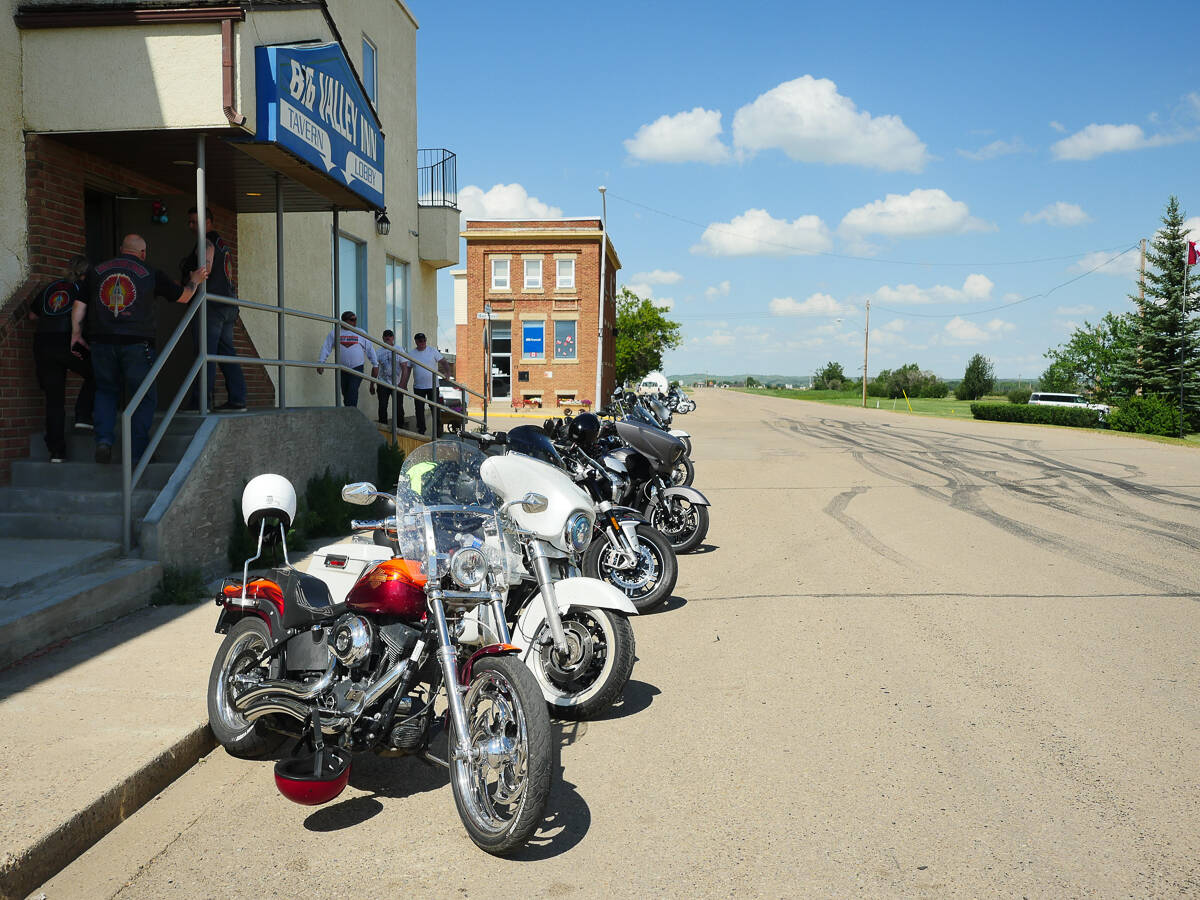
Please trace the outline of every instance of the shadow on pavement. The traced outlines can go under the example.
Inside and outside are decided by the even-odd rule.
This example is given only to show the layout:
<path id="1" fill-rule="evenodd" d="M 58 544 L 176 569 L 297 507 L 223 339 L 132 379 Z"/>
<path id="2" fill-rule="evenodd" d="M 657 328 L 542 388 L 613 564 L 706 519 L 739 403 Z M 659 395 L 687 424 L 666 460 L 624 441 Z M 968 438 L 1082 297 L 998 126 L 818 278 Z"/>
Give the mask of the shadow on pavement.
<path id="1" fill-rule="evenodd" d="M 720 549 L 718 545 L 703 543 L 693 549 L 686 552 L 682 556 L 698 555 L 710 553 Z"/>
<path id="2" fill-rule="evenodd" d="M 384 809 L 379 798 L 401 798 L 448 787 L 448 773 L 441 767 L 424 763 L 415 757 L 386 758 L 370 753 L 357 753 L 353 759 L 349 784 L 358 790 L 372 792 L 368 795 L 352 797 L 324 807 L 310 815 L 304 822 L 304 827 L 311 832 L 332 832 L 356 826 L 372 818 Z"/>
<path id="3" fill-rule="evenodd" d="M 640 617 L 652 616 L 670 612 L 680 609 L 688 603 L 687 599 L 681 596 L 676 595 L 672 595 L 660 605 L 650 610 L 640 613 Z"/>
<path id="4" fill-rule="evenodd" d="M 608 709 L 591 721 L 599 722 L 617 720 L 640 713 L 650 706 L 655 696 L 662 692 L 654 685 L 631 679 L 626 685 L 621 697 Z"/>
<path id="5" fill-rule="evenodd" d="M 552 720 L 552 728 L 558 739 L 555 743 L 555 772 L 544 818 L 538 830 L 523 849 L 509 858 L 516 861 L 537 861 L 549 859 L 567 852 L 581 842 L 590 827 L 591 818 L 590 809 L 574 785 L 566 779 L 561 759 L 561 749 L 573 743 L 587 731 L 588 722 L 561 722 Z"/>

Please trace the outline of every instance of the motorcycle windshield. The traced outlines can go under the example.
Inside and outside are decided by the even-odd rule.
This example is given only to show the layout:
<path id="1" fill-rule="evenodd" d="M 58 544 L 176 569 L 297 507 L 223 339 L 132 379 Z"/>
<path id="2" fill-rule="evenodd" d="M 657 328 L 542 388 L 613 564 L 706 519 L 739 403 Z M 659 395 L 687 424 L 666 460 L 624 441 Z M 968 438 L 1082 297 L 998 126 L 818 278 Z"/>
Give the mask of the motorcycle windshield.
<path id="1" fill-rule="evenodd" d="M 543 430 L 530 425 L 524 425 L 513 428 L 508 432 L 506 448 L 510 452 L 519 453 L 542 461 L 561 469 L 567 469 L 564 461 L 552 442 Z"/>
<path id="2" fill-rule="evenodd" d="M 508 560 L 498 519 L 498 499 L 479 477 L 479 467 L 486 458 L 477 446 L 452 440 L 437 440 L 412 451 L 405 459 L 398 482 L 396 494 L 397 538 L 402 557 L 418 562 L 431 585 L 453 590 L 486 591 L 490 585 L 508 585 Z M 466 554 L 455 564 L 456 557 L 468 550 L 478 550 L 483 555 Z"/>

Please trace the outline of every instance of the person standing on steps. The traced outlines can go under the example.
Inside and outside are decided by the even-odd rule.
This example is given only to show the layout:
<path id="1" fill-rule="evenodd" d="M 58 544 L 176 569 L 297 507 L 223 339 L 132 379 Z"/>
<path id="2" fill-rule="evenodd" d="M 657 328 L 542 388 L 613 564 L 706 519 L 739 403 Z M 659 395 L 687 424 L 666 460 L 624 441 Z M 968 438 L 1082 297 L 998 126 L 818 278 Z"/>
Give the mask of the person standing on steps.
<path id="1" fill-rule="evenodd" d="M 236 287 L 233 280 L 233 259 L 230 247 L 213 228 L 212 209 L 205 208 L 205 233 L 211 248 L 212 257 L 208 264 L 210 273 L 205 286 L 208 293 L 237 298 Z M 235 326 L 239 316 L 239 306 L 209 300 L 206 304 L 207 336 L 207 351 L 210 355 L 237 356 L 234 342 Z M 225 404 L 214 406 L 214 399 L 217 363 L 209 363 L 207 367 L 208 408 L 217 411 L 245 411 L 247 394 L 245 377 L 240 364 L 223 362 L 219 366 L 226 385 L 227 397 Z M 189 273 L 198 266 L 195 249 L 180 264 L 181 279 L 186 280 Z M 198 230 L 198 212 L 193 206 L 188 213 L 188 226 L 194 235 Z M 195 408 L 198 389 L 194 385 L 190 403 Z M 197 335 L 195 345 L 198 352 L 200 343 Z"/>
<path id="2" fill-rule="evenodd" d="M 404 364 L 405 371 L 402 376 L 402 387 L 408 385 L 408 371 L 412 372 L 414 393 L 431 401 L 435 400 L 432 369 L 436 368 L 442 376 L 448 375 L 448 366 L 440 352 L 435 348 L 427 346 L 425 333 L 417 333 L 414 337 L 415 348 L 409 354 L 413 359 L 422 363 L 429 368 Z M 425 411 L 427 403 L 414 398 L 417 428 L 420 434 L 426 434 Z"/>
<path id="3" fill-rule="evenodd" d="M 89 349 L 89 341 L 96 386 L 94 417 L 97 463 L 109 463 L 112 458 L 118 402 L 122 388 L 133 394 L 147 377 L 156 357 L 153 297 L 158 296 L 170 302 L 188 303 L 209 273 L 206 266 L 193 270 L 182 287 L 161 271 L 146 264 L 148 245 L 142 236 L 130 232 L 123 238 L 118 256 L 99 264 L 89 272 L 85 293 L 87 304 L 76 304 L 72 316 L 71 348 Z M 131 453 L 135 465 L 146 449 L 157 400 L 156 387 L 152 384 L 132 416 Z M 89 340 L 83 338 L 81 327 L 86 313 L 89 324 Z"/>
<path id="4" fill-rule="evenodd" d="M 66 458 L 65 419 L 65 391 L 68 371 L 74 371 L 83 381 L 76 398 L 74 424 L 79 429 L 92 430 L 95 386 L 90 359 L 86 350 L 72 350 L 71 341 L 73 311 L 78 304 L 86 312 L 86 300 L 82 287 L 89 267 L 86 257 L 77 255 L 71 258 L 61 278 L 42 286 L 31 299 L 28 316 L 36 322 L 33 346 L 33 353 L 39 385 L 45 394 L 45 441 L 51 462 L 63 462 Z"/>
<path id="5" fill-rule="evenodd" d="M 336 360 L 341 365 L 363 374 L 367 358 L 372 364 L 371 377 L 378 377 L 379 365 L 373 344 L 356 328 L 357 320 L 356 312 L 346 311 L 339 316 L 346 327 L 341 328 Z M 345 371 L 339 371 L 341 393 L 344 406 L 357 407 L 361 377 Z M 335 330 L 331 330 L 324 341 L 317 362 L 325 363 L 333 351 Z M 323 367 L 319 367 L 315 370 L 319 376 L 323 373 Z M 374 393 L 374 383 L 370 387 L 370 392 Z"/>

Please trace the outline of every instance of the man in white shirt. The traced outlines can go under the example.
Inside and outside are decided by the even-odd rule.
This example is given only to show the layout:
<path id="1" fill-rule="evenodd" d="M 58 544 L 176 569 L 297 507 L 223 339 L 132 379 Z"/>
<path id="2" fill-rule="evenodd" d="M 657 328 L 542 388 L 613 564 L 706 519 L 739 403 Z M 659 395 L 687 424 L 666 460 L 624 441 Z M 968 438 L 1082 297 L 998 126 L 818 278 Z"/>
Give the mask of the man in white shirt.
<path id="1" fill-rule="evenodd" d="M 435 399 L 432 368 L 436 368 L 442 376 L 448 375 L 448 367 L 439 351 L 435 348 L 426 346 L 426 334 L 418 333 L 414 336 L 415 348 L 408 354 L 411 358 L 429 367 L 428 369 L 404 363 L 401 386 L 406 387 L 408 380 L 409 372 L 413 372 L 413 392 L 431 401 Z M 426 403 L 414 399 L 417 427 L 420 434 L 426 434 L 425 409 Z"/>
<path id="2" fill-rule="evenodd" d="M 378 359 L 372 343 L 360 332 L 356 331 L 357 315 L 351 311 L 341 313 L 341 319 L 345 326 L 340 331 L 337 362 L 360 373 L 364 372 L 365 363 L 368 358 L 372 365 L 371 377 L 377 377 L 379 370 Z M 344 406 L 357 407 L 361 378 L 346 371 L 339 371 L 340 379 L 340 387 Z M 323 364 L 332 353 L 334 344 L 334 332 L 332 329 L 323 343 L 318 361 Z M 373 382 L 370 387 L 370 393 L 375 394 L 375 388 Z M 317 375 L 323 374 L 323 368 L 316 368 Z"/>
<path id="3" fill-rule="evenodd" d="M 380 387 L 377 394 L 378 400 L 378 420 L 380 424 L 390 425 L 389 410 L 389 400 L 395 393 L 397 428 L 403 428 L 405 424 L 403 400 L 403 395 L 395 392 L 392 386 L 399 384 L 404 360 L 393 351 L 382 348 L 378 351 L 380 379 L 388 384 L 388 388 Z M 382 341 L 390 347 L 395 343 L 394 333 L 390 328 L 382 332 Z"/>

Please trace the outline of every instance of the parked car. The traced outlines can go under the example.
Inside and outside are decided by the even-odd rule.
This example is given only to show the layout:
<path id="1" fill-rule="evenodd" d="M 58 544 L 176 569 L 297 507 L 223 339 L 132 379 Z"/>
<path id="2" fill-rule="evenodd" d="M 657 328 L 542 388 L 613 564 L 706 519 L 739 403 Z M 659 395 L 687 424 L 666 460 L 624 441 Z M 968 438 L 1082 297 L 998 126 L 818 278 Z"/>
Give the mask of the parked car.
<path id="1" fill-rule="evenodd" d="M 1067 393 L 1033 392 L 1030 397 L 1029 403 L 1033 405 L 1066 406 L 1080 406 L 1099 411 L 1101 421 L 1105 420 L 1111 409 L 1110 405 L 1088 402 L 1084 395 Z"/>

